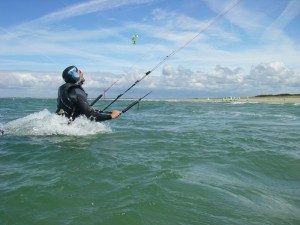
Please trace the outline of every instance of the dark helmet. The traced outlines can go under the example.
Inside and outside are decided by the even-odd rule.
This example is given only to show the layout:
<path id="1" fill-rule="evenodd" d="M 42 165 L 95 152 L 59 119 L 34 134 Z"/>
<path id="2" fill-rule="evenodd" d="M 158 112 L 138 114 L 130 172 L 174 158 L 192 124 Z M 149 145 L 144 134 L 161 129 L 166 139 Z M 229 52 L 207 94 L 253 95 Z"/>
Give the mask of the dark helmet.
<path id="1" fill-rule="evenodd" d="M 68 83 L 79 83 L 81 80 L 81 78 L 78 72 L 78 68 L 75 66 L 70 66 L 68 67 L 63 71 L 62 76 L 65 82 Z"/>

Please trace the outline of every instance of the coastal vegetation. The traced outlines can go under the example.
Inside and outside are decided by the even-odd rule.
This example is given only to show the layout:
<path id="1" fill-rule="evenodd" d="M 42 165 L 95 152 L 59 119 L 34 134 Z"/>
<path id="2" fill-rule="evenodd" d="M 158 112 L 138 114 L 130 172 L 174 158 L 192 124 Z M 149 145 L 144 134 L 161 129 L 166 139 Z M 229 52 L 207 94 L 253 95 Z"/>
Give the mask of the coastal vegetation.
<path id="1" fill-rule="evenodd" d="M 281 93 L 283 94 L 278 94 L 274 95 L 270 94 L 266 94 L 254 96 L 255 97 L 300 97 L 300 94 L 295 94 Z"/>

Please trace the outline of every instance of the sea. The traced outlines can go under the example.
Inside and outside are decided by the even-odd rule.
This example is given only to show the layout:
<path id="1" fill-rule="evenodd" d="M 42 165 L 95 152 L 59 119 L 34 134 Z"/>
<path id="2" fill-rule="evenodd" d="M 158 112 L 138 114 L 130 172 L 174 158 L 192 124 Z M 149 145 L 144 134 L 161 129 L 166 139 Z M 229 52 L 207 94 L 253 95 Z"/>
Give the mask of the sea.
<path id="1" fill-rule="evenodd" d="M 212 224 L 223 225 L 242 224 L 273 224 L 300 224 L 300 105 L 289 103 L 282 104 L 260 103 L 214 102 L 147 100 L 143 101 L 116 119 L 103 122 L 93 122 L 82 116 L 69 124 L 66 118 L 55 115 L 56 99 L 14 98 L 1 98 L 0 103 L 0 129 L 5 132 L 0 137 L 0 225 L 191 225 Z M 113 104 L 110 109 L 121 109 L 130 104 L 131 100 L 122 100 Z M 101 100 L 94 106 L 100 109 L 110 102 L 107 100 Z"/>

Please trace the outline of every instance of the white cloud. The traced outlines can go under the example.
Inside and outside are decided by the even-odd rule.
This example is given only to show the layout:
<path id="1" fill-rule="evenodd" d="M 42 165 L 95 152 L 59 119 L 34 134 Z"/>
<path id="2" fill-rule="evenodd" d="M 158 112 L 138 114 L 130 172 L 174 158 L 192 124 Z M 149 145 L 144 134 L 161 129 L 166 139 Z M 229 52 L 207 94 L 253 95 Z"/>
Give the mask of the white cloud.
<path id="1" fill-rule="evenodd" d="M 212 93 L 234 93 L 242 95 L 253 95 L 265 93 L 271 93 L 275 94 L 284 92 L 289 93 L 299 93 L 300 81 L 300 73 L 289 68 L 283 62 L 272 62 L 268 63 L 262 63 L 252 67 L 250 71 L 247 74 L 242 68 L 235 68 L 233 69 L 217 65 L 214 70 L 208 72 L 196 71 L 192 71 L 183 67 L 179 67 L 176 69 L 169 65 L 165 65 L 162 70 L 163 76 L 159 82 L 159 83 L 163 83 L 165 88 L 170 89 L 174 88 L 181 89 L 192 89 L 202 91 L 208 91 Z"/>
<path id="2" fill-rule="evenodd" d="M 293 92 L 291 93 L 299 92 L 300 82 L 300 73 L 287 68 L 285 64 L 281 62 L 273 62 L 269 63 L 262 63 L 256 66 L 251 69 L 250 74 L 247 78 L 249 80 L 254 84 L 258 85 L 260 89 L 264 89 L 269 92 Z"/>
<path id="3" fill-rule="evenodd" d="M 291 0 L 286 7 L 278 17 L 272 24 L 271 26 L 279 28 L 284 28 L 298 16 L 299 16 L 300 12 L 300 4 L 299 0 Z"/>
<path id="4" fill-rule="evenodd" d="M 39 72 L 19 71 L 0 71 L 0 78 L 1 76 L 0 84 L 2 88 L 8 88 L 6 89 L 15 88 L 51 88 L 55 87 L 56 88 L 61 82 L 62 84 L 61 77 L 57 74 L 55 74 L 47 72 Z"/>
<path id="5" fill-rule="evenodd" d="M 244 96 L 263 94 L 296 93 L 300 93 L 300 73 L 287 67 L 283 62 L 274 61 L 269 63 L 263 63 L 253 66 L 248 73 L 240 68 L 230 68 L 218 65 L 212 70 L 207 72 L 200 71 L 196 71 L 180 66 L 176 68 L 169 64 L 165 64 L 161 70 L 161 75 L 151 74 L 138 84 L 135 88 L 140 89 L 154 89 L 159 91 L 163 90 L 167 93 L 170 90 L 202 92 L 210 93 L 213 96 L 227 93 Z M 32 90 L 43 90 L 47 91 L 51 91 L 52 95 L 47 94 L 47 97 L 55 97 L 57 89 L 63 82 L 60 74 L 44 72 L 12 72 L 2 71 L 0 74 L 1 78 L 0 85 L 1 89 L 6 90 L 13 88 L 23 88 L 23 95 L 34 92 Z M 114 74 L 102 73 L 90 73 L 86 74 L 86 82 L 84 88 L 94 96 L 102 92 L 109 87 L 115 82 L 117 82 L 113 89 L 121 90 L 125 90 L 144 75 L 144 71 L 132 71 L 119 76 Z"/>
<path id="6" fill-rule="evenodd" d="M 56 11 L 46 15 L 32 22 L 35 23 L 51 23 L 56 22 L 67 19 L 72 17 L 84 15 L 101 11 L 105 10 L 119 7 L 132 4 L 141 4 L 153 1 L 151 0 L 93 0 L 82 3 L 75 4 L 70 7 L 67 7 L 61 10 Z"/>

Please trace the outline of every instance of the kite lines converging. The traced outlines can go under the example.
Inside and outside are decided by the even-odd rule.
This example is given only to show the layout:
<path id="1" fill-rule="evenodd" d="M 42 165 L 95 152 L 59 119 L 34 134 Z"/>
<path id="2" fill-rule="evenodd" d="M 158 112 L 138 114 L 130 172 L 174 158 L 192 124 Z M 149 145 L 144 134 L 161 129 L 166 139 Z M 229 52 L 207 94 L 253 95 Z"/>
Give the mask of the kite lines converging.
<path id="1" fill-rule="evenodd" d="M 127 89 L 122 93 L 117 96 L 114 100 L 103 109 L 103 111 L 105 110 L 115 102 L 127 92 L 137 84 L 158 68 L 174 55 L 183 49 L 203 33 L 210 27 L 223 17 L 228 13 L 236 6 L 241 2 L 241 0 L 237 0 L 236 2 L 226 9 L 225 9 L 221 12 L 215 17 L 203 28 L 194 36 L 176 49 L 174 50 L 168 55 L 160 61 L 150 70 L 144 74 L 144 76 L 137 80 Z M 138 34 L 136 34 L 132 36 L 132 44 L 136 44 L 136 38 L 138 38 Z M 94 103 L 103 96 L 100 95 Z"/>

